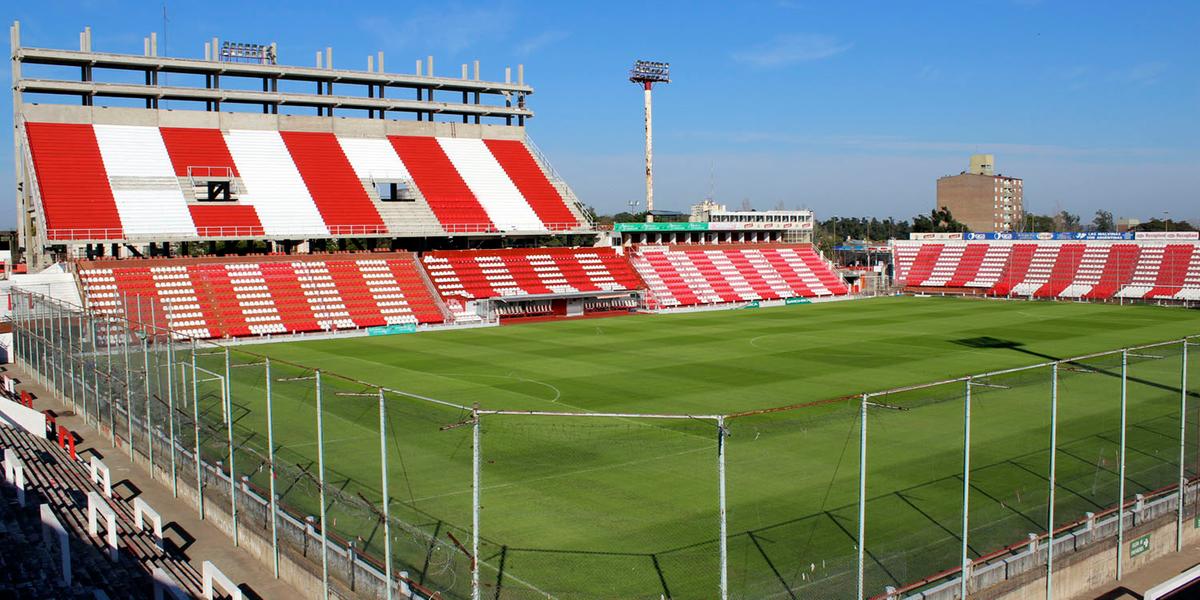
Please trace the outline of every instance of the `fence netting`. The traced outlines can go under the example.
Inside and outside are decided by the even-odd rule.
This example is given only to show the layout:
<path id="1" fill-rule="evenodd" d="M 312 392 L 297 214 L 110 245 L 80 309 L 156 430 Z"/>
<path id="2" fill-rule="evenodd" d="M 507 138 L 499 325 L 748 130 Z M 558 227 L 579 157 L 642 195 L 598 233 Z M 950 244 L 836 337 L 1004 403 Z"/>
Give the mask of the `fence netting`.
<path id="1" fill-rule="evenodd" d="M 730 597 L 742 599 L 767 598 L 850 598 L 854 595 L 857 559 L 857 513 L 860 440 L 859 431 L 860 397 L 798 409 L 741 416 L 728 420 L 727 470 L 729 539 L 729 575 Z"/>
<path id="2" fill-rule="evenodd" d="M 614 417 L 529 417 L 483 414 L 482 419 L 481 531 L 486 541 L 480 546 L 480 570 L 485 596 L 508 599 L 559 598 L 699 598 L 719 595 L 718 428 L 714 419 L 661 420 Z"/>
<path id="3" fill-rule="evenodd" d="M 1087 527 L 1087 514 L 1100 515 L 1118 504 L 1120 496 L 1120 453 L 1122 378 L 1122 354 L 1118 352 L 1061 363 L 1058 370 L 1057 440 L 1055 470 L 1055 528 L 1070 531 Z"/>
<path id="4" fill-rule="evenodd" d="M 1173 515 L 1179 481 L 1200 478 L 1200 348 L 1192 338 L 1074 358 L 1028 353 L 1031 366 L 902 389 L 725 416 L 541 413 L 499 410 L 512 400 L 503 394 L 468 407 L 269 358 L 260 348 L 199 341 L 167 328 L 166 310 L 152 301 L 123 298 L 116 313 L 87 312 L 32 294 L 13 295 L 14 335 L 17 359 L 123 452 L 153 466 L 153 474 L 186 499 L 199 492 L 201 510 L 237 513 L 236 526 L 271 542 L 277 553 L 358 591 L 379 595 L 390 571 L 393 590 L 419 598 L 521 600 L 533 599 L 846 598 L 909 594 L 958 581 L 964 558 L 970 572 L 1044 544 L 1049 531 L 1085 533 L 1124 502 L 1127 513 L 1159 501 L 1152 516 Z"/>
<path id="5" fill-rule="evenodd" d="M 869 396 L 867 400 L 867 465 L 866 478 L 864 588 L 869 593 L 882 593 L 887 586 L 897 586 L 958 565 L 961 542 L 964 422 L 963 403 L 965 383 L 957 381 L 942 384 Z M 921 453 L 912 453 L 911 448 L 922 448 Z"/>

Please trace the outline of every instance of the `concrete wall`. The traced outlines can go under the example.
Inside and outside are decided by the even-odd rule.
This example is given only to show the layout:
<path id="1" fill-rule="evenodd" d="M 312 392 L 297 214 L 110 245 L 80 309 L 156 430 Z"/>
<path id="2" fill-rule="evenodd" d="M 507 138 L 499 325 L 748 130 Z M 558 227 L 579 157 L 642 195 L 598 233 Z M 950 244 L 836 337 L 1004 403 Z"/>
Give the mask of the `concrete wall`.
<path id="1" fill-rule="evenodd" d="M 1053 598 L 1071 598 L 1116 581 L 1116 556 L 1117 521 L 1115 513 L 1058 535 L 1054 542 Z M 1046 577 L 1047 545 L 1043 539 L 1037 546 L 1025 548 L 1009 556 L 995 559 L 972 570 L 968 587 L 968 597 L 984 600 L 1046 600 Z M 1177 503 L 1178 495 L 1161 496 L 1150 502 L 1138 502 L 1126 508 L 1124 539 L 1121 550 L 1124 557 L 1123 572 L 1128 573 L 1156 559 L 1175 551 Z M 922 591 L 903 596 L 925 600 L 959 600 L 960 578 L 954 577 Z M 1188 490 L 1183 531 L 1183 545 L 1200 539 L 1200 531 L 1195 525 L 1197 486 L 1194 482 Z M 1130 544 L 1146 535 L 1150 536 L 1149 549 L 1135 557 L 1130 557 Z"/>

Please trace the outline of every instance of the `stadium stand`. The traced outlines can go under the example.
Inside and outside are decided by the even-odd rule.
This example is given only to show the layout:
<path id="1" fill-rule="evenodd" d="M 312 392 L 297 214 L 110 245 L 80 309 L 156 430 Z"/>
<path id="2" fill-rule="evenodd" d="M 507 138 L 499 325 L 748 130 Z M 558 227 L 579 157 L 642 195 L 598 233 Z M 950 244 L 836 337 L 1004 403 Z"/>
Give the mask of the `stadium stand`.
<path id="1" fill-rule="evenodd" d="M 1048 298 L 1176 300 L 1191 301 L 1200 300 L 1200 242 L 1162 242 L 1106 241 L 1062 242 L 1056 241 L 1016 242 L 1000 241 L 923 243 L 918 241 L 899 241 L 894 243 L 896 279 L 909 289 Z"/>
<path id="2" fill-rule="evenodd" d="M 151 571 L 156 567 L 163 570 L 186 591 L 196 597 L 202 597 L 201 576 L 184 555 L 170 548 L 162 549 L 150 531 L 142 531 L 135 526 L 134 509 L 130 501 L 115 493 L 109 498 L 101 486 L 93 482 L 86 463 L 73 459 L 53 442 L 6 426 L 0 426 L 0 447 L 14 450 L 25 468 L 29 497 L 35 499 L 26 507 L 6 507 L 4 532 L 21 552 L 0 552 L 0 561 L 21 563 L 21 569 L 0 569 L 10 580 L 0 584 L 0 589 L 10 585 L 18 586 L 26 597 L 93 598 L 96 589 L 113 598 L 147 597 L 152 588 Z M 58 552 L 41 542 L 40 523 L 34 516 L 38 503 L 47 505 L 70 535 L 72 584 L 66 587 L 59 576 Z M 88 533 L 88 497 L 91 492 L 116 514 L 119 547 L 116 562 L 108 559 L 106 542 Z M 14 575 L 23 581 L 12 581 Z"/>
<path id="3" fill-rule="evenodd" d="M 422 262 L 438 293 L 445 299 L 474 299 L 622 291 L 633 291 L 642 287 L 642 282 L 623 257 L 610 248 L 541 248 L 467 251 L 437 251 L 425 254 Z"/>
<path id="4" fill-rule="evenodd" d="M 134 125 L 77 124 L 28 121 L 24 124 L 49 240 L 194 239 L 248 237 L 334 237 L 376 235 L 573 231 L 587 225 L 551 181 L 524 141 L 422 136 L 392 136 L 386 139 L 337 136 L 327 132 L 150 127 Z M 381 199 L 375 185 L 381 184 L 415 188 L 411 197 Z M 228 193 L 211 195 L 211 181 L 227 185 Z"/>
<path id="5" fill-rule="evenodd" d="M 662 245 L 637 246 L 630 257 L 631 263 L 647 284 L 651 303 L 658 307 L 665 307 L 728 303 L 803 297 L 818 297 L 844 295 L 849 292 L 848 286 L 834 268 L 810 245 L 756 244 L 731 244 L 710 246 Z"/>
<path id="6" fill-rule="evenodd" d="M 154 298 L 163 307 L 165 324 L 182 333 L 200 338 L 227 337 L 359 328 L 395 324 L 441 323 L 447 317 L 429 290 L 413 254 L 401 252 L 379 253 L 140 260 L 78 262 L 77 270 L 86 304 L 106 314 L 121 315 L 142 306 L 125 298 Z"/>

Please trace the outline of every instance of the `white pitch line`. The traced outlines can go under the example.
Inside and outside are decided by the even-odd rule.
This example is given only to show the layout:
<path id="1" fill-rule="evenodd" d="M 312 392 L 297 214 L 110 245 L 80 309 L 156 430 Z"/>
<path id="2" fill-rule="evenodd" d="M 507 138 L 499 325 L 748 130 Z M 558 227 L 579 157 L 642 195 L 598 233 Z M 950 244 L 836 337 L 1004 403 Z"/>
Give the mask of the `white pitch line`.
<path id="1" fill-rule="evenodd" d="M 535 482 L 566 477 L 593 472 L 626 467 L 644 463 L 654 462 L 663 459 L 702 451 L 711 452 L 713 447 L 703 447 L 684 450 L 683 451 L 609 465 L 593 467 L 516 481 L 488 486 L 482 486 L 481 491 L 500 489 Z M 416 498 L 412 500 L 413 503 L 470 493 L 470 489 Z"/>
<path id="2" fill-rule="evenodd" d="M 287 449 L 291 449 L 299 447 L 314 446 L 318 444 L 315 440 L 310 442 L 306 442 L 291 444 L 281 444 L 280 447 Z M 352 441 L 360 441 L 364 438 L 338 438 L 340 439 L 326 440 L 322 441 L 326 445 L 343 442 Z"/>
<path id="3" fill-rule="evenodd" d="M 505 379 L 530 383 L 548 388 L 554 391 L 555 395 L 553 399 L 535 398 L 539 400 L 553 402 L 557 403 L 562 396 L 561 390 L 552 384 L 544 382 L 539 380 L 517 376 L 512 374 L 506 375 L 476 374 L 458 373 L 447 373 L 443 375 L 452 377 L 469 379 L 474 377 L 477 378 L 484 378 Z"/>

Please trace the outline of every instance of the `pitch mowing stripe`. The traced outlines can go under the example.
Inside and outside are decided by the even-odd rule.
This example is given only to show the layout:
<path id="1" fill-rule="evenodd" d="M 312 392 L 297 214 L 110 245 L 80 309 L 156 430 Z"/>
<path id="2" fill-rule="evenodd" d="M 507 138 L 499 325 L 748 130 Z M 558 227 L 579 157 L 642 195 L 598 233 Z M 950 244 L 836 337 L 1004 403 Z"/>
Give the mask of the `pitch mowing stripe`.
<path id="1" fill-rule="evenodd" d="M 524 396 L 529 408 L 580 406 L 593 410 L 668 412 L 677 405 L 717 412 L 775 400 L 819 400 L 866 387 L 881 389 L 992 369 L 999 370 L 1097 350 L 1176 337 L 1180 331 L 1200 331 L 1200 314 L 1163 308 L 899 298 L 875 301 L 718 313 L 613 319 L 598 336 L 595 323 L 558 322 L 404 337 L 307 342 L 261 347 L 266 352 L 365 379 L 377 378 L 392 387 L 463 401 L 477 395 L 487 408 L 503 408 Z M 710 539 L 716 528 L 707 516 L 697 521 L 688 508 L 709 500 L 702 481 L 666 492 L 653 478 L 630 482 L 629 478 L 656 474 L 657 469 L 586 467 L 592 461 L 604 467 L 643 460 L 667 468 L 691 468 L 680 457 L 703 457 L 703 452 L 659 455 L 655 447 L 677 436 L 655 438 L 651 428 L 633 427 L 638 445 L 607 444 L 605 434 L 577 427 L 523 441 L 520 431 L 484 439 L 485 535 L 496 545 L 614 549 L 611 540 L 628 539 L 630 552 L 640 547 L 677 550 L 690 539 L 670 533 L 691 530 Z M 818 407 L 761 418 L 763 438 L 740 436 L 737 419 L 729 446 L 731 532 L 832 512 L 820 498 L 833 491 L 827 505 L 846 506 L 844 469 L 828 438 L 845 436 L 836 408 Z M 987 552 L 991 545 L 1016 541 L 1033 525 L 1015 520 L 1045 509 L 1036 475 L 1011 464 L 1040 465 L 1019 456 L 1046 444 L 1027 424 L 1027 414 L 1041 417 L 1046 401 L 1018 387 L 992 399 L 1006 399 L 990 421 L 976 421 L 977 445 L 1009 466 L 991 481 L 979 470 L 979 483 L 998 500 L 972 496 L 972 544 Z M 954 472 L 962 449 L 905 445 L 907 426 L 890 428 L 893 445 L 870 472 L 872 511 L 882 510 L 878 502 L 914 485 L 928 495 L 934 478 Z M 871 512 L 867 518 L 887 530 L 867 543 L 886 565 L 904 564 L 906 574 L 935 572 L 945 552 L 914 552 L 903 540 L 930 540 L 931 549 L 945 545 L 923 533 L 932 523 L 954 521 L 950 504 L 932 498 L 916 503 L 932 517 L 886 519 Z M 1076 472 L 1093 486 L 1102 460 L 1067 459 L 1072 429 L 1089 441 L 1104 435 L 1109 411 L 1063 414 L 1062 475 L 1059 509 L 1065 517 L 1077 516 L 1072 506 L 1092 507 L 1091 497 Z M 810 543 L 781 555 L 778 551 L 797 542 L 791 527 L 777 524 L 770 552 L 791 571 L 828 559 L 831 571 L 818 571 L 802 585 L 811 593 L 833 591 L 850 537 L 822 529 Z M 540 558 L 518 553 L 504 570 L 556 596 L 589 590 L 588 561 L 567 555 Z M 1172 477 L 1170 465 L 1157 467 L 1161 433 L 1153 426 L 1132 448 L 1130 479 L 1147 488 Z M 902 413 L 931 429 L 930 439 L 960 440 L 961 410 L 951 401 Z M 1171 411 L 1159 412 L 1158 385 L 1171 385 L 1158 368 L 1142 367 L 1147 384 L 1131 397 L 1133 422 L 1167 418 Z M 566 403 L 552 403 L 508 385 L 464 381 L 451 376 L 474 370 L 476 379 L 513 373 L 557 387 Z M 702 597 L 712 591 L 688 586 L 703 561 L 687 569 L 677 563 L 664 565 L 663 575 L 675 597 Z M 800 583 L 780 584 L 765 566 L 731 564 L 731 582 L 760 589 Z M 486 464 L 487 459 L 554 453 L 579 435 L 579 455 L 543 456 L 535 471 Z M 765 351 L 746 342 L 756 336 L 787 334 L 791 330 L 810 339 L 811 349 Z M 356 472 L 353 449 L 344 444 L 331 462 L 356 481 L 376 481 L 376 474 Z M 565 516 L 549 512 L 590 497 L 604 501 L 589 508 L 601 511 L 624 505 L 620 514 L 590 513 L 581 505 Z M 328 431 L 372 431 L 339 414 L 327 424 Z M 988 337 L 1015 343 L 1012 347 L 971 347 L 959 341 Z M 605 487 L 617 493 L 641 494 L 654 502 L 615 504 Z M 447 464 L 407 448 L 408 467 Z M 1080 382 L 1078 398 L 1112 391 Z M 634 561 L 620 567 L 638 582 L 644 563 Z M 596 530 L 562 527 L 572 519 L 594 522 Z M 578 567 L 577 575 L 543 569 L 549 565 Z M 871 585 L 889 576 L 875 569 Z M 795 468 L 779 469 L 781 461 L 798 461 Z M 645 592 L 645 588 L 627 588 L 625 597 Z M 427 506 L 423 509 L 446 513 L 450 507 Z M 577 489 L 582 484 L 602 486 L 592 491 Z M 1004 405 L 1023 406 L 1014 416 Z M 402 435 L 406 424 L 392 415 Z M 659 510 L 672 501 L 679 510 Z M 539 471 L 552 477 L 530 479 Z M 890 577 L 912 579 L 894 571 Z"/>

